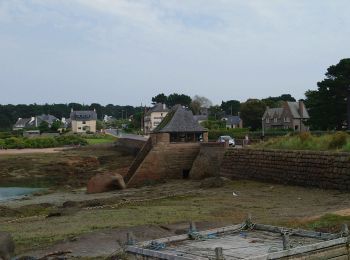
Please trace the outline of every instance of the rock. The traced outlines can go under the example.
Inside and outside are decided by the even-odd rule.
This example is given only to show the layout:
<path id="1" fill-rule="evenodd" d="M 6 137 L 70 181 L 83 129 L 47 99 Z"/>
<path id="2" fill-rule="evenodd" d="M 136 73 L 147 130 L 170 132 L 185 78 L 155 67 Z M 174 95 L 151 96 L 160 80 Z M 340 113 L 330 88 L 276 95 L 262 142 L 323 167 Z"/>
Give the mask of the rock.
<path id="1" fill-rule="evenodd" d="M 0 232 L 0 258 L 4 260 L 10 260 L 12 255 L 14 254 L 15 245 L 12 236 L 8 233 L 4 232 Z"/>
<path id="2" fill-rule="evenodd" d="M 100 193 L 118 189 L 125 189 L 126 187 L 123 177 L 119 174 L 115 173 L 108 173 L 106 174 L 99 174 L 91 178 L 88 183 L 87 188 L 87 193 Z"/>
<path id="3" fill-rule="evenodd" d="M 210 177 L 212 178 L 207 178 L 202 181 L 200 185 L 200 188 L 216 188 L 224 186 L 227 183 L 231 182 L 231 180 L 227 178 L 223 177 Z"/>

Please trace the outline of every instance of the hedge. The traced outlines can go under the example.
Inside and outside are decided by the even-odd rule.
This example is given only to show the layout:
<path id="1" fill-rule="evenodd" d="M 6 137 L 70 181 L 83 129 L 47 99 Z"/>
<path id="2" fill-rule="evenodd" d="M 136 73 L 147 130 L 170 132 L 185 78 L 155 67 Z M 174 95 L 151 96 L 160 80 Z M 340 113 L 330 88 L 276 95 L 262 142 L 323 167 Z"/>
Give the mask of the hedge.
<path id="1" fill-rule="evenodd" d="M 87 145 L 87 140 L 79 136 L 73 135 L 69 135 L 70 136 L 47 137 L 30 138 L 20 137 L 12 137 L 8 138 L 0 139 L 0 149 L 13 149 L 34 148 L 43 148 L 58 147 L 68 145 Z"/>

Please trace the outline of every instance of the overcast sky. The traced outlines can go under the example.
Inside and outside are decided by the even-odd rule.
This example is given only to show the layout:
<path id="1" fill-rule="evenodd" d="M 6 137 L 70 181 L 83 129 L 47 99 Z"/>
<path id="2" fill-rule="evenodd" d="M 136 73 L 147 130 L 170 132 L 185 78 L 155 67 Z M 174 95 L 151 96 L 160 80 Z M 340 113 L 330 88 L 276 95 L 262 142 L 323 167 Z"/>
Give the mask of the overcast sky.
<path id="1" fill-rule="evenodd" d="M 205 96 L 219 104 L 222 100 L 237 99 L 244 102 L 247 98 L 260 98 L 288 93 L 303 99 L 306 89 L 316 89 L 316 82 L 322 80 L 327 67 L 350 55 L 350 0 L 345 0 L 0 0 L 0 103 L 66 103 L 71 102 L 112 104 L 150 104 L 152 96 L 162 92 L 169 94 L 173 92 Z"/>

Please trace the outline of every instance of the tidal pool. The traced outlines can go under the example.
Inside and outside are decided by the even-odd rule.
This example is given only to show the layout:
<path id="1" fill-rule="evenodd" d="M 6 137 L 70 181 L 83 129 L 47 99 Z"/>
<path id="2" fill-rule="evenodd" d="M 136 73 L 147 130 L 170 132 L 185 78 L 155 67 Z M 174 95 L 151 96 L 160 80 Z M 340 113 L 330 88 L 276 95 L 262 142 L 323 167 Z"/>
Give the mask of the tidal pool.
<path id="1" fill-rule="evenodd" d="M 35 192 L 42 190 L 43 189 L 37 188 L 33 188 L 15 187 L 0 187 L 0 202 L 8 200 L 20 198 L 24 196 L 29 195 Z"/>

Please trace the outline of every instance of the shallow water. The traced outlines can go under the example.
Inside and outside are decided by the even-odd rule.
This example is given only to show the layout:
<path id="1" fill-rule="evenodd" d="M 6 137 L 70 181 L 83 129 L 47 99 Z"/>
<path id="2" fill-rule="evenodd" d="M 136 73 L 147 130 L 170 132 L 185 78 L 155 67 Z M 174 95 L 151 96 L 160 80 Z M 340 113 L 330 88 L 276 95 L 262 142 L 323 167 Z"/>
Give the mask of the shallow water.
<path id="1" fill-rule="evenodd" d="M 33 193 L 42 190 L 38 188 L 32 188 L 14 187 L 0 187 L 0 202 L 13 199 L 19 198 L 24 196 L 29 195 Z"/>

